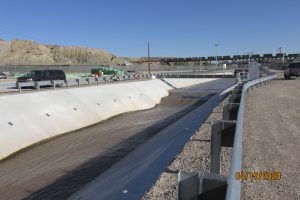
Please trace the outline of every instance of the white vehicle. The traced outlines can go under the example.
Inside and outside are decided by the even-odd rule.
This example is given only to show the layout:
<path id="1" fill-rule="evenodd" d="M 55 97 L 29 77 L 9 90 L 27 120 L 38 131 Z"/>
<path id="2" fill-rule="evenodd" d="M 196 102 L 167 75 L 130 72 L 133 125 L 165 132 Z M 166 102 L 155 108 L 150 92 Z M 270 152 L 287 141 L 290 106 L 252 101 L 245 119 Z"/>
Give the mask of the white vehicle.
<path id="1" fill-rule="evenodd" d="M 0 72 L 0 79 L 7 79 L 7 74 L 6 74 L 1 71 Z"/>

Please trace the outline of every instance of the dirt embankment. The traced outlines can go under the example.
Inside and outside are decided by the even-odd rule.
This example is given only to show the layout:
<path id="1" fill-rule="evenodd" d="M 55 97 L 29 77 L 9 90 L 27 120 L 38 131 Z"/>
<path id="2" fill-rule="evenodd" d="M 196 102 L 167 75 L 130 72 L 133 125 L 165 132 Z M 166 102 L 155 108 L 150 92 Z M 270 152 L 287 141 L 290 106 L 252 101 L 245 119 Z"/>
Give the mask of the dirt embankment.
<path id="1" fill-rule="evenodd" d="M 117 57 L 103 49 L 99 49 L 87 48 L 72 46 L 66 46 L 50 45 L 40 44 L 36 42 L 25 40 L 14 40 L 8 41 L 0 40 L 0 65 L 43 65 L 66 64 L 76 64 L 99 65 L 110 65 L 124 64 L 125 60 Z"/>
<path id="2" fill-rule="evenodd" d="M 281 180 L 273 181 L 265 180 L 249 181 L 243 181 L 242 186 L 242 199 L 270 199 L 274 200 L 289 199 L 300 199 L 300 185 L 299 187 L 300 177 L 299 169 L 300 163 L 300 108 L 300 79 L 284 80 L 279 73 L 280 78 L 274 81 L 269 85 L 255 90 L 246 97 L 245 107 L 246 113 L 245 113 L 243 153 L 243 170 L 246 172 L 255 172 L 274 171 L 281 172 Z"/>

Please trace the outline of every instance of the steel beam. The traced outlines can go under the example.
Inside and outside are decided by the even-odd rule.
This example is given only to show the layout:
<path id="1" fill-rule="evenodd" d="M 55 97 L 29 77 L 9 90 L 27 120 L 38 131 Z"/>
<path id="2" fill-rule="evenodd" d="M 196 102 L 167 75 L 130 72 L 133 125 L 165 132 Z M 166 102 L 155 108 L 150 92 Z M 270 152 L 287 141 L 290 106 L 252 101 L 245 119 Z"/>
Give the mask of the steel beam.
<path id="1" fill-rule="evenodd" d="M 237 120 L 237 115 L 239 107 L 239 103 L 230 103 L 226 104 L 223 108 L 223 120 Z"/>
<path id="2" fill-rule="evenodd" d="M 231 147 L 233 146 L 233 141 L 234 139 L 236 122 L 234 121 L 218 120 L 214 120 L 213 122 L 212 120 L 211 131 L 211 155 L 210 172 L 212 173 L 219 174 L 220 172 L 220 164 L 221 150 L 222 146 Z"/>
<path id="3" fill-rule="evenodd" d="M 216 199 L 225 199 L 226 195 L 227 183 L 227 177 L 222 175 L 203 172 L 199 173 L 192 173 L 181 171 L 178 174 L 178 195 L 177 199 L 180 200 L 203 199 L 203 200 Z"/>

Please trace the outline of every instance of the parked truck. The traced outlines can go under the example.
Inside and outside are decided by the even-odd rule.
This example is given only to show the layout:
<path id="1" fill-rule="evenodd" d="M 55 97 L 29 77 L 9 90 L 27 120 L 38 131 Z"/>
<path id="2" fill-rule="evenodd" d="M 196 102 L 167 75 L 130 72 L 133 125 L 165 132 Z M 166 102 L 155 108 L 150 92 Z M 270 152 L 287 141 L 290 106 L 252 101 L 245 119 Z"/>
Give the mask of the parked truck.
<path id="1" fill-rule="evenodd" d="M 289 63 L 287 67 L 285 67 L 284 72 L 284 78 L 286 79 L 290 79 L 291 75 L 292 76 L 298 77 L 300 74 L 300 61 L 296 61 L 298 62 L 293 62 Z"/>

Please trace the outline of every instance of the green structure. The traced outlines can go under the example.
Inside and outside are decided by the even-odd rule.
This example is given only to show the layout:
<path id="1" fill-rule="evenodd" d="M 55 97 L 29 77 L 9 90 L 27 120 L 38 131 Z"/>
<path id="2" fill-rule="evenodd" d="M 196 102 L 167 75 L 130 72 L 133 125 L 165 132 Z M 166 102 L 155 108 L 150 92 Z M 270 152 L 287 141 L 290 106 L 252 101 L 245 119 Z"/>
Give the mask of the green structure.
<path id="1" fill-rule="evenodd" d="M 103 75 L 111 75 L 115 74 L 121 76 L 125 75 L 124 74 L 124 71 L 118 68 L 110 67 L 95 67 L 91 69 L 91 74 L 100 74 L 102 71 Z"/>

